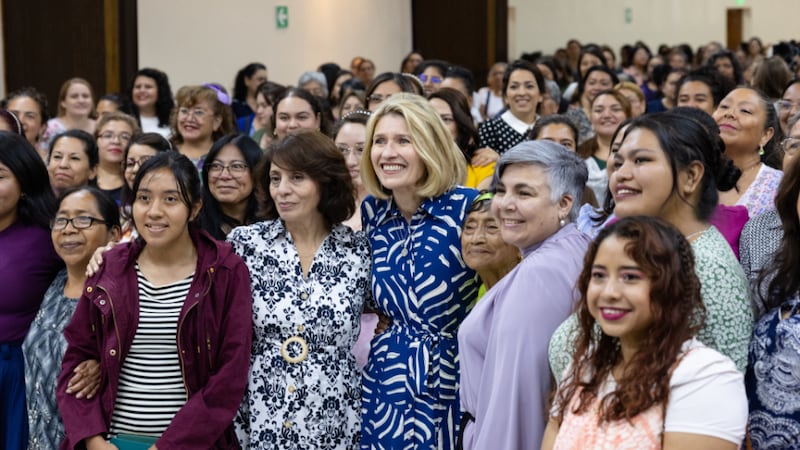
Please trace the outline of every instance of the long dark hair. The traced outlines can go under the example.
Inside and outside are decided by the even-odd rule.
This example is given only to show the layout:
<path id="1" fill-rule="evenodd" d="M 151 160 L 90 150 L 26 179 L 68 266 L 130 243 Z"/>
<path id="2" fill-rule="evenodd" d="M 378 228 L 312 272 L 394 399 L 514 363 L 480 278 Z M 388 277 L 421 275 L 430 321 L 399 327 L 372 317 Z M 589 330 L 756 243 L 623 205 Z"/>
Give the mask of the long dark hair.
<path id="1" fill-rule="evenodd" d="M 133 90 L 137 77 L 142 76 L 152 79 L 156 82 L 157 96 L 155 107 L 159 127 L 164 127 L 169 126 L 171 112 L 175 105 L 173 98 L 172 91 L 166 73 L 154 68 L 142 68 L 135 73 L 131 79 L 127 91 L 131 114 L 141 123 L 140 114 L 138 108 L 133 102 Z"/>
<path id="2" fill-rule="evenodd" d="M 40 156 L 24 136 L 12 132 L 0 131 L 0 163 L 4 165 L 11 171 L 20 187 L 20 196 L 17 206 L 17 221 L 26 225 L 32 225 L 47 228 L 56 210 L 55 197 L 51 188 L 48 172 L 46 167 Z"/>
<path id="3" fill-rule="evenodd" d="M 607 238 L 616 237 L 625 241 L 625 251 L 640 267 L 650 281 L 650 303 L 653 319 L 639 350 L 627 363 L 614 391 L 600 398 L 600 420 L 604 422 L 629 419 L 653 406 L 667 403 L 670 390 L 670 371 L 679 357 L 682 344 L 701 328 L 705 319 L 705 308 L 702 301 L 699 281 L 695 272 L 695 262 L 691 246 L 678 230 L 662 220 L 652 217 L 636 216 L 623 219 L 603 229 L 589 248 L 584 259 L 584 267 L 577 284 L 581 297 L 577 313 L 579 325 L 572 362 L 572 368 L 556 397 L 559 418 L 563 418 L 575 396 L 574 414 L 583 413 L 600 394 L 600 388 L 616 365 L 623 360 L 618 338 L 610 336 L 597 328 L 597 323 L 589 309 L 587 291 L 592 280 L 593 266 L 599 247 Z"/>
<path id="4" fill-rule="evenodd" d="M 256 191 L 256 180 L 254 172 L 262 155 L 261 147 L 249 136 L 237 134 L 230 134 L 216 141 L 209 152 L 202 170 L 203 194 L 203 204 L 199 216 L 199 225 L 216 239 L 224 240 L 226 236 L 224 228 L 233 228 L 237 226 L 251 224 L 258 220 L 257 212 L 258 206 Z M 253 190 L 248 198 L 244 222 L 241 222 L 223 213 L 218 200 L 211 193 L 209 185 L 209 172 L 211 164 L 222 149 L 229 145 L 233 145 L 241 152 L 243 159 L 248 166 L 253 183 Z"/>
<path id="5" fill-rule="evenodd" d="M 457 135 L 455 139 L 456 144 L 464 154 L 468 162 L 471 160 L 477 147 L 479 137 L 472 118 L 467 100 L 461 92 L 451 88 L 441 88 L 436 92 L 432 93 L 429 97 L 429 100 L 436 98 L 440 99 L 448 104 L 453 114 L 457 129 Z"/>
<path id="6" fill-rule="evenodd" d="M 250 63 L 238 71 L 235 79 L 233 91 L 233 98 L 238 101 L 245 102 L 247 95 L 247 87 L 245 83 L 245 78 L 251 78 L 259 70 L 266 70 L 266 66 L 261 63 Z"/>
<path id="7" fill-rule="evenodd" d="M 800 290 L 800 277 L 797 276 L 797 272 L 800 267 L 800 216 L 798 216 L 798 198 L 800 194 L 800 158 L 795 158 L 787 169 L 780 183 L 775 200 L 775 206 L 781 221 L 783 233 L 782 241 L 770 264 L 760 274 L 757 282 L 759 287 L 768 283 L 767 298 L 761 299 L 767 310 L 780 306 L 785 302 L 793 298 Z M 757 290 L 763 293 L 763 288 Z M 772 281 L 769 276 L 773 276 Z"/>

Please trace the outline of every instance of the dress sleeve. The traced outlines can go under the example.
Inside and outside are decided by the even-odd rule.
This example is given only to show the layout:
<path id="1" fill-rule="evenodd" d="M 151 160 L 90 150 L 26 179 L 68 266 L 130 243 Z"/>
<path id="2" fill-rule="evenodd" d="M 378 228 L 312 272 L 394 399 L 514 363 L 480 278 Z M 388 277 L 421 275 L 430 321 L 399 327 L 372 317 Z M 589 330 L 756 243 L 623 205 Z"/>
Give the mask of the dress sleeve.
<path id="1" fill-rule="evenodd" d="M 744 438 L 748 414 L 748 407 L 743 377 L 730 359 L 714 350 L 703 346 L 691 348 L 672 374 L 670 396 L 665 417 L 665 433 L 674 432 L 697 434 L 715 437 L 739 444 Z"/>

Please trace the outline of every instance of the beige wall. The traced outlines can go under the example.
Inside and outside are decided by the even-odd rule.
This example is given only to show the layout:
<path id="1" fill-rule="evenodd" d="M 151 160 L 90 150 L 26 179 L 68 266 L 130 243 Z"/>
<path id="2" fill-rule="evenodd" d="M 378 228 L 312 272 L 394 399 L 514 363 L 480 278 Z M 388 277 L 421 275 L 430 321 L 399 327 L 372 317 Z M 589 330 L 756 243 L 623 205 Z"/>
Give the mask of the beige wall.
<path id="1" fill-rule="evenodd" d="M 509 7 L 514 9 L 515 24 L 509 28 L 509 57 L 513 59 L 526 51 L 540 50 L 551 54 L 556 48 L 565 46 L 567 40 L 574 37 L 583 42 L 592 42 L 609 45 L 617 52 L 621 45 L 640 39 L 644 41 L 654 50 L 661 43 L 673 44 L 688 43 L 694 48 L 713 40 L 726 43 L 726 9 L 738 7 L 735 0 L 508 0 Z M 745 18 L 744 33 L 745 38 L 755 35 L 767 42 L 798 37 L 797 19 L 800 15 L 800 0 L 745 0 L 743 8 L 749 8 L 749 18 Z M 625 8 L 632 8 L 632 23 L 625 23 Z"/>
<path id="2" fill-rule="evenodd" d="M 157 67 L 167 73 L 174 92 L 182 85 L 216 81 L 231 89 L 236 72 L 250 62 L 258 61 L 267 64 L 270 80 L 286 84 L 295 84 L 303 71 L 316 69 L 321 63 L 333 61 L 348 69 L 352 56 L 363 55 L 376 63 L 376 73 L 397 69 L 402 59 L 411 48 L 411 0 L 233 0 L 226 2 L 203 0 L 138 0 L 139 67 Z M 288 5 L 289 27 L 278 30 L 275 23 L 275 5 Z"/>

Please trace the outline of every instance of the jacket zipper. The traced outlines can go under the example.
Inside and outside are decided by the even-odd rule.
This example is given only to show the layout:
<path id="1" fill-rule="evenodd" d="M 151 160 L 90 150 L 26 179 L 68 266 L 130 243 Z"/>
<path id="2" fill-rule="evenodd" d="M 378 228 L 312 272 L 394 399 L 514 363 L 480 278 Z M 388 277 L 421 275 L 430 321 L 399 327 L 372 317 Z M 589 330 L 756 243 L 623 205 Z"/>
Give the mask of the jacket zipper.
<path id="1" fill-rule="evenodd" d="M 178 327 L 177 340 L 178 338 L 178 352 L 181 368 L 182 375 L 182 379 L 185 389 L 187 402 L 191 394 L 186 378 L 184 355 L 185 348 L 183 348 L 182 342 L 182 327 L 186 317 L 188 316 L 191 310 L 197 306 L 199 302 L 195 302 L 187 309 L 186 314 L 181 317 Z"/>

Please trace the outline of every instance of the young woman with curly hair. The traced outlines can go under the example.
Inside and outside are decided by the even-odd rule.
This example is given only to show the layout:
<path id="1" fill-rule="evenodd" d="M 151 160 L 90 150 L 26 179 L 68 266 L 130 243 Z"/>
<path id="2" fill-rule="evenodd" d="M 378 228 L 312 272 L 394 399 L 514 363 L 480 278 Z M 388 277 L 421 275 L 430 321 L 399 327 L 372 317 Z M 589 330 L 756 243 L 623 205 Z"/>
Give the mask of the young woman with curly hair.
<path id="1" fill-rule="evenodd" d="M 577 311 L 579 327 L 574 356 L 557 392 L 541 449 L 613 448 L 618 449 L 676 449 L 680 448 L 737 449 L 744 438 L 747 419 L 747 403 L 742 376 L 730 359 L 694 339 L 704 320 L 705 313 L 691 245 L 679 231 L 660 219 L 638 216 L 623 219 L 604 229 L 588 250 L 577 285 L 582 297 Z"/>

